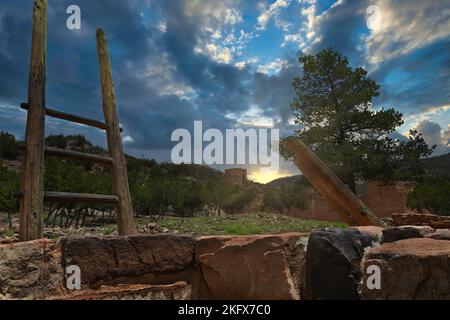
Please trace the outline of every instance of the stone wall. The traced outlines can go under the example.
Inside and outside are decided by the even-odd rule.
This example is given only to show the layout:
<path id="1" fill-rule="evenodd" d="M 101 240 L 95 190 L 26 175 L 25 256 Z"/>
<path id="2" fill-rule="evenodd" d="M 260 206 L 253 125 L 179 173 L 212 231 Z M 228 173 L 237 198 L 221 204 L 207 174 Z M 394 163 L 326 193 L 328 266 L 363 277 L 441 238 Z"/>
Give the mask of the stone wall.
<path id="1" fill-rule="evenodd" d="M 226 169 L 225 172 L 224 177 L 224 181 L 227 183 L 239 185 L 244 185 L 247 181 L 247 169 L 235 168 L 233 169 Z"/>
<path id="2" fill-rule="evenodd" d="M 264 300 L 337 299 L 450 299 L 450 230 L 434 230 L 429 227 L 417 227 L 406 226 L 386 229 L 375 227 L 357 227 L 346 229 L 328 228 L 314 231 L 310 234 L 294 233 L 276 235 L 191 237 L 178 235 L 152 235 L 125 237 L 98 238 L 94 237 L 66 238 L 59 242 L 44 239 L 30 242 L 0 245 L 0 299 L 131 300 L 233 299 L 237 300 L 258 299 Z M 66 287 L 65 267 L 77 265 L 81 271 L 81 290 L 69 291 Z M 371 273 L 366 272 L 372 266 L 379 266 L 381 287 L 375 289 L 368 286 Z"/>
<path id="3" fill-rule="evenodd" d="M 308 209 L 303 210 L 296 208 L 291 208 L 286 215 L 297 218 L 314 220 L 323 221 L 342 221 L 340 216 L 328 203 L 325 199 L 320 196 L 321 195 L 316 194 L 314 198 L 309 200 Z"/>
<path id="4" fill-rule="evenodd" d="M 397 213 L 392 215 L 393 223 L 398 226 L 403 225 L 430 226 L 436 229 L 446 229 L 450 228 L 450 216 L 440 216 L 431 214 L 413 213 Z"/>
<path id="5" fill-rule="evenodd" d="M 370 273 L 364 273 L 364 277 L 360 287 L 362 299 L 389 300 L 409 300 L 450 299 L 450 241 L 446 241 L 423 238 L 413 238 L 385 244 L 381 246 L 371 249 L 366 253 L 362 262 L 362 266 L 363 270 L 367 270 L 371 266 L 378 266 L 381 276 L 379 289 L 371 289 L 365 284 L 369 281 Z"/>
<path id="6" fill-rule="evenodd" d="M 377 217 L 384 218 L 390 217 L 394 213 L 404 213 L 410 210 L 406 207 L 406 202 L 407 194 L 412 190 L 413 186 L 411 183 L 404 182 L 400 182 L 390 185 L 385 185 L 375 182 L 367 182 L 367 192 L 361 199 Z"/>
<path id="7" fill-rule="evenodd" d="M 306 235 L 299 232 L 281 235 L 255 236 L 224 236 L 195 238 L 190 236 L 174 235 L 156 235 L 102 238 L 94 237 L 66 238 L 58 242 L 46 240 L 0 245 L 0 299 L 73 299 L 77 300 L 104 299 L 225 299 L 299 299 L 302 281 Z M 81 291 L 70 291 L 65 288 L 65 267 L 76 265 L 81 269 Z"/>
<path id="8" fill-rule="evenodd" d="M 33 241 L 11 244 L 6 244 L 0 245 L 0 300 L 13 298 L 18 299 L 29 297 L 43 298 L 47 294 L 53 295 L 60 294 L 64 291 L 63 286 L 63 270 L 61 266 L 61 251 L 58 243 L 45 239 Z"/>
<path id="9" fill-rule="evenodd" d="M 254 236 L 219 236 L 203 237 L 198 239 L 196 253 L 196 259 L 206 286 L 205 290 L 200 292 L 199 298 L 205 299 L 235 299 L 246 300 L 250 299 L 267 300 L 296 300 L 300 298 L 300 293 L 303 286 L 304 262 L 307 238 L 305 234 L 291 233 L 280 235 Z"/>
<path id="10" fill-rule="evenodd" d="M 366 185 L 367 189 L 364 195 L 360 198 L 368 208 L 379 218 L 386 218 L 390 217 L 395 213 L 404 213 L 410 211 L 406 206 L 406 199 L 407 195 L 412 188 L 411 184 L 404 182 L 398 182 L 392 185 L 383 185 L 377 182 L 370 181 Z M 327 200 L 315 192 L 309 192 L 310 196 L 307 210 L 301 210 L 293 207 L 288 213 L 289 216 L 306 219 L 312 219 L 322 221 L 342 221 L 342 220 L 338 213 L 328 204 Z"/>

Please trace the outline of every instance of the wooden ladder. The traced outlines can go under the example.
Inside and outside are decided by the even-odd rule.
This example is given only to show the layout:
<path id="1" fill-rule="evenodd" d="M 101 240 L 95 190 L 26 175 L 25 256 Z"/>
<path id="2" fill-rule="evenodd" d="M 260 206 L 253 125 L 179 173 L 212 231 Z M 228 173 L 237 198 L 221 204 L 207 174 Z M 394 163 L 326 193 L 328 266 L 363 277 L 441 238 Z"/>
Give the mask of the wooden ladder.
<path id="1" fill-rule="evenodd" d="M 135 233 L 132 202 L 129 190 L 125 158 L 123 152 L 118 116 L 116 108 L 115 93 L 112 75 L 108 45 L 104 31 L 98 28 L 96 36 L 105 122 L 90 119 L 54 110 L 46 107 L 46 59 L 47 25 L 47 0 L 34 0 L 33 9 L 33 20 L 32 43 L 30 63 L 28 97 L 28 103 L 22 103 L 20 107 L 28 111 L 25 139 L 25 148 L 20 197 L 20 241 L 26 241 L 43 238 L 44 202 L 73 202 L 115 204 L 119 235 L 130 235 Z M 99 163 L 111 167 L 113 181 L 113 195 L 81 194 L 44 191 L 44 155 L 53 156 Z M 48 116 L 97 128 L 106 131 L 109 157 L 53 148 L 44 147 L 45 121 L 45 116 Z"/>

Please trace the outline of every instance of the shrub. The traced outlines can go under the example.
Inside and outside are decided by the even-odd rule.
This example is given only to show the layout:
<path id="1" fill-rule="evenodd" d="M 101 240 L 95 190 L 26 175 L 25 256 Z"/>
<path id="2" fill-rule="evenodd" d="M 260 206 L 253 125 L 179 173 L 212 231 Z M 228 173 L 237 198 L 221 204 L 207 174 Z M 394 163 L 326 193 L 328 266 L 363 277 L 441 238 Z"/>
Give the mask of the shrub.
<path id="1" fill-rule="evenodd" d="M 19 152 L 19 146 L 15 138 L 15 136 L 9 133 L 1 131 L 0 134 L 0 158 L 11 160 L 14 160 L 18 158 Z"/>
<path id="2" fill-rule="evenodd" d="M 19 173 L 0 166 L 0 212 L 14 213 L 18 211 L 19 205 L 15 195 L 20 189 L 20 175 Z"/>
<path id="3" fill-rule="evenodd" d="M 434 214 L 450 216 L 450 176 L 432 176 L 424 179 L 417 184 L 412 192 L 409 193 L 407 199 L 407 205 L 409 208 L 416 209 L 420 212 L 428 211 Z"/>

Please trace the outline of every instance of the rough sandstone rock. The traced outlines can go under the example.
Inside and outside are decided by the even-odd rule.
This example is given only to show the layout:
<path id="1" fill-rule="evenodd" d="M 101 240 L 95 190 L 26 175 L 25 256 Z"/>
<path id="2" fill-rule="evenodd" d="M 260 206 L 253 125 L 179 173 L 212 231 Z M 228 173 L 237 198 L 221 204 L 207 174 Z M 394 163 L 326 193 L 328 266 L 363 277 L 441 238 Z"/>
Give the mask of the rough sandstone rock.
<path id="1" fill-rule="evenodd" d="M 51 298 L 51 300 L 191 300 L 191 286 L 183 282 L 178 282 L 171 285 L 120 285 L 112 287 L 102 287 L 97 290 L 90 290 L 76 291 L 75 293 L 64 296 Z"/>
<path id="2" fill-rule="evenodd" d="M 198 239 L 196 251 L 196 261 L 200 266 L 206 285 L 207 290 L 201 293 L 199 298 L 204 299 L 210 298 L 215 299 L 255 299 L 259 300 L 268 299 L 280 300 L 291 299 L 299 299 L 299 290 L 303 286 L 304 254 L 306 243 L 305 234 L 291 233 L 292 234 L 257 236 L 220 236 L 202 237 Z"/>
<path id="3" fill-rule="evenodd" d="M 307 250 L 306 259 L 305 298 L 317 300 L 344 299 L 358 299 L 358 284 L 362 276 L 360 264 L 365 248 L 369 247 L 373 244 L 373 240 L 370 236 L 355 229 L 344 229 L 329 228 L 315 231 L 310 234 Z"/>
<path id="4" fill-rule="evenodd" d="M 383 232 L 384 228 L 376 226 L 355 226 L 357 227 L 352 227 L 352 229 L 356 229 L 362 233 L 369 235 L 373 240 L 375 242 L 380 242 Z"/>
<path id="5" fill-rule="evenodd" d="M 434 232 L 433 228 L 426 226 L 402 226 L 390 228 L 383 230 L 383 234 L 381 238 L 381 244 L 394 242 L 396 241 L 414 238 L 422 238 L 426 235 Z"/>
<path id="6" fill-rule="evenodd" d="M 8 298 L 48 299 L 49 297 L 83 299 L 180 299 L 184 298 L 249 299 L 298 299 L 300 290 L 303 286 L 305 247 L 307 242 L 305 234 L 293 233 L 280 235 L 237 237 L 208 237 L 197 240 L 189 236 L 169 235 L 160 235 L 106 238 L 89 237 L 64 239 L 59 243 L 43 240 L 0 246 L 0 298 Z M 81 270 L 81 280 L 84 291 L 72 293 L 64 288 L 64 267 L 77 264 Z M 179 281 L 186 281 L 189 289 L 166 287 L 156 286 L 163 284 L 169 285 Z M 197 261 L 193 258 L 196 252 Z"/>
<path id="7" fill-rule="evenodd" d="M 59 246 L 52 241 L 44 239 L 34 241 L 0 245 L 0 299 L 39 299 L 47 295 L 56 294 L 63 292 L 63 270 L 60 264 L 60 253 Z"/>
<path id="8" fill-rule="evenodd" d="M 390 243 L 368 250 L 363 259 L 363 266 L 365 271 L 371 265 L 376 265 L 380 267 L 381 275 L 381 290 L 369 290 L 366 286 L 369 275 L 365 274 L 360 288 L 362 299 L 450 299 L 450 241 L 442 241 L 424 238 L 414 238 Z"/>
<path id="9" fill-rule="evenodd" d="M 153 235 L 109 238 L 84 237 L 76 238 L 66 238 L 61 241 L 63 266 L 76 265 L 81 268 L 81 283 L 88 287 L 94 288 L 104 285 L 112 285 L 120 283 L 146 283 L 159 284 L 158 277 L 163 284 L 176 282 L 169 276 L 177 273 L 182 272 L 194 265 L 194 252 L 195 242 L 193 238 L 188 236 L 172 235 Z M 147 282 L 140 282 L 144 276 L 148 277 Z"/>
<path id="10" fill-rule="evenodd" d="M 450 229 L 439 229 L 434 232 L 426 235 L 425 234 L 425 238 L 435 239 L 436 240 L 445 240 L 450 241 Z"/>
<path id="11" fill-rule="evenodd" d="M 429 226 L 435 229 L 450 229 L 450 216 L 441 216 L 429 214 L 411 213 L 398 213 L 392 215 L 392 219 L 394 224 L 398 226 L 406 225 Z"/>

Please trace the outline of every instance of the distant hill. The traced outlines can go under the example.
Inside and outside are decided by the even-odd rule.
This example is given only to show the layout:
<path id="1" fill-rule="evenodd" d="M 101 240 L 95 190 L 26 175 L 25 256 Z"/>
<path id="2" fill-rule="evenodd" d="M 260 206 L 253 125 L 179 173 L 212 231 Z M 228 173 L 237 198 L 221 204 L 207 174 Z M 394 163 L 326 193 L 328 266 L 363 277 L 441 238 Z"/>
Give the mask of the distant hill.
<path id="1" fill-rule="evenodd" d="M 255 198 L 261 202 L 260 190 L 256 184 L 247 184 L 241 187 L 224 182 L 224 173 L 208 166 L 187 164 L 158 163 L 154 160 L 137 158 L 129 155 L 125 155 L 127 166 L 129 186 L 135 212 L 139 214 L 146 214 L 158 215 L 169 211 L 181 216 L 192 216 L 198 213 L 217 214 L 223 211 L 241 213 L 255 204 Z M 112 194 L 110 170 L 89 161 L 68 160 L 51 157 L 46 157 L 45 162 L 44 182 L 45 190 L 68 192 L 100 194 Z M 19 146 L 23 142 L 17 141 L 13 135 L 5 132 L 0 132 L 0 180 L 4 186 L 8 177 L 8 190 L 12 188 L 18 191 L 20 183 L 20 175 L 18 171 L 22 157 Z M 45 138 L 45 146 L 95 154 L 107 154 L 107 150 L 94 145 L 83 136 L 79 135 L 66 136 L 62 135 L 53 135 Z M 7 197 L 11 200 L 12 205 L 16 206 L 17 201 L 0 190 L 0 200 Z M 0 212 L 5 209 L 0 201 Z"/>
<path id="2" fill-rule="evenodd" d="M 186 177 L 198 181 L 207 182 L 222 181 L 224 173 L 208 166 L 189 164 L 185 164 L 177 165 L 169 163 L 158 163 L 152 159 L 142 159 L 126 154 L 125 155 L 129 175 L 132 180 L 136 179 L 138 180 L 156 178 L 168 176 L 173 177 Z M 107 150 L 93 144 L 82 135 L 65 135 L 60 134 L 49 136 L 45 138 L 45 146 L 93 154 L 107 155 Z M 5 166 L 13 169 L 18 170 L 22 160 L 22 154 L 19 150 L 19 145 L 25 143 L 22 141 L 17 141 L 13 135 L 5 132 L 1 132 L 0 137 L 0 159 Z M 63 161 L 75 165 L 81 166 L 89 170 L 103 171 L 103 167 L 76 161 Z"/>
<path id="3" fill-rule="evenodd" d="M 273 188 L 277 187 L 281 187 L 283 185 L 292 185 L 298 183 L 303 183 L 305 182 L 305 178 L 301 175 L 294 175 L 296 176 L 285 177 L 274 180 L 266 184 L 266 186 Z"/>
<path id="4" fill-rule="evenodd" d="M 430 173 L 438 173 L 442 172 L 450 174 L 450 153 L 444 155 L 433 157 L 423 160 L 426 170 Z M 283 185 L 291 185 L 299 182 L 303 183 L 307 180 L 301 175 L 294 175 L 296 176 L 285 177 L 274 180 L 266 184 L 266 186 L 271 187 L 280 187 Z"/>
<path id="5" fill-rule="evenodd" d="M 151 178 L 170 175 L 171 176 L 183 176 L 202 181 L 218 180 L 223 177 L 223 173 L 219 171 L 207 166 L 188 164 L 176 165 L 169 163 L 162 163 L 158 164 L 154 159 L 144 159 L 125 154 L 128 171 L 132 178 L 142 177 Z M 107 150 L 93 144 L 82 135 L 60 135 L 52 135 L 45 138 L 45 146 L 50 147 L 94 154 L 107 155 Z"/>
<path id="6" fill-rule="evenodd" d="M 423 161 L 427 170 L 427 171 L 434 172 L 441 172 L 450 173 L 450 153 L 447 153 L 447 154 L 435 157 L 430 158 Z"/>

